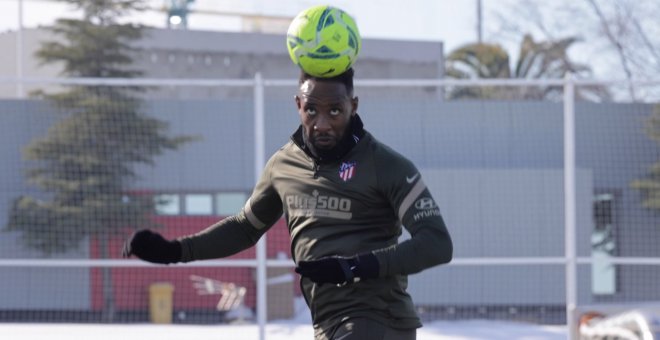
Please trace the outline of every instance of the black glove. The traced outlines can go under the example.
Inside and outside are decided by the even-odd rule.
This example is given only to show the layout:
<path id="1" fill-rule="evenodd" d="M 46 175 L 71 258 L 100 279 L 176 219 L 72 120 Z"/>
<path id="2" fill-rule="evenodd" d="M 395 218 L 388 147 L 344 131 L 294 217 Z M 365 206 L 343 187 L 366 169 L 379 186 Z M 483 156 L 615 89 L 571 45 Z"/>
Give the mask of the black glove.
<path id="1" fill-rule="evenodd" d="M 122 253 L 123 257 L 127 258 L 133 255 L 143 260 L 154 263 L 167 264 L 181 261 L 182 251 L 180 242 L 176 240 L 168 241 L 159 234 L 147 229 L 143 229 L 134 233 L 124 244 Z"/>
<path id="2" fill-rule="evenodd" d="M 316 283 L 331 283 L 340 285 L 357 282 L 361 280 L 378 277 L 379 273 L 379 261 L 373 253 L 367 253 L 350 257 L 332 256 L 310 261 L 299 261 L 295 271 L 299 274 L 308 278 Z"/>

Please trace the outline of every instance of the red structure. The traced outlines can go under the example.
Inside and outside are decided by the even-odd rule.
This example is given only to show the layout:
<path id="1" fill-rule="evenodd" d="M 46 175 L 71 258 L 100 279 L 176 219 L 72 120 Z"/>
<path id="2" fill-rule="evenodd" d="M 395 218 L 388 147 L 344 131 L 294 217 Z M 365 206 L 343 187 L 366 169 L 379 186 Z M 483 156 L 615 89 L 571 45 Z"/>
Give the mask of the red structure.
<path id="1" fill-rule="evenodd" d="M 199 295 L 193 286 L 189 276 L 194 275 L 205 277 L 224 282 L 230 282 L 247 288 L 244 304 L 252 309 L 255 305 L 255 299 L 256 285 L 254 268 L 246 267 L 194 267 L 182 265 L 142 267 L 130 268 L 112 268 L 112 284 L 116 311 L 148 311 L 149 289 L 150 284 L 157 282 L 167 282 L 174 285 L 173 305 L 175 310 L 214 310 L 219 299 L 218 295 Z M 184 235 L 198 232 L 221 219 L 221 216 L 156 216 L 155 221 L 164 227 L 158 231 L 165 237 L 171 239 Z M 289 234 L 285 223 L 283 218 L 267 232 L 267 257 L 272 258 L 278 258 L 283 254 L 291 259 Z M 92 296 L 92 307 L 95 312 L 103 309 L 103 290 L 102 273 L 100 268 L 92 268 L 91 272 Z M 110 247 L 113 258 L 120 259 L 123 240 L 118 237 L 110 240 Z M 255 248 L 252 247 L 227 259 L 255 259 Z M 99 258 L 98 240 L 92 240 L 90 252 L 92 258 Z M 299 292 L 298 284 L 294 282 L 295 292 Z"/>

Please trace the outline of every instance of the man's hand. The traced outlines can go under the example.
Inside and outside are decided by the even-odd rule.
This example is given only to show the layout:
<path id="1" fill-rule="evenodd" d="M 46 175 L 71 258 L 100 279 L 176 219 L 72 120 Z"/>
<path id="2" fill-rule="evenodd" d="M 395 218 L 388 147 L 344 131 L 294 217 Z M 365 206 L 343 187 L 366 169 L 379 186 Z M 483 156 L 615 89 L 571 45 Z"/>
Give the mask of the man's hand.
<path id="1" fill-rule="evenodd" d="M 133 255 L 143 260 L 150 262 L 164 264 L 180 262 L 182 253 L 180 242 L 175 240 L 169 241 L 164 238 L 159 234 L 147 229 L 143 229 L 134 233 L 124 244 L 122 253 L 123 257 L 127 258 Z"/>
<path id="2" fill-rule="evenodd" d="M 318 284 L 329 283 L 340 285 L 357 282 L 364 279 L 375 278 L 379 276 L 379 262 L 375 255 L 371 253 L 367 253 L 351 257 L 332 256 L 310 261 L 299 261 L 295 271 L 299 274 L 307 278 Z"/>

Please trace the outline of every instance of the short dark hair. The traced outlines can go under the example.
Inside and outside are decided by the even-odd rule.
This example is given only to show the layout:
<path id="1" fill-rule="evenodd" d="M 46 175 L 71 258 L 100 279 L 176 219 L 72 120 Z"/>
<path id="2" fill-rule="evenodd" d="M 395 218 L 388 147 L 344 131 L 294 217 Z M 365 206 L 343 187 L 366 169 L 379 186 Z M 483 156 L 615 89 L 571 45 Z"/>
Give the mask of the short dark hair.
<path id="1" fill-rule="evenodd" d="M 354 69 L 351 67 L 344 72 L 336 76 L 326 78 L 313 76 L 301 70 L 299 80 L 299 86 L 303 84 L 306 80 L 313 79 L 319 81 L 338 82 L 344 84 L 346 88 L 348 94 L 352 96 L 353 94 L 353 90 L 354 86 L 353 85 Z"/>

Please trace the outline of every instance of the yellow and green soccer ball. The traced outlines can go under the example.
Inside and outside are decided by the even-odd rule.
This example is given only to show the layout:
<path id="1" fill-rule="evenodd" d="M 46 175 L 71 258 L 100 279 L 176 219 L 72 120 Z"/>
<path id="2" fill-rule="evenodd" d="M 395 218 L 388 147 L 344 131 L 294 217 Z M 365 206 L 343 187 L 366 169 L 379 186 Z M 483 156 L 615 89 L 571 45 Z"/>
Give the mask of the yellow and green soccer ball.
<path id="1" fill-rule="evenodd" d="M 292 61 L 305 72 L 313 76 L 326 78 L 337 76 L 350 68 L 357 58 L 361 47 L 361 39 L 355 20 L 341 9 L 325 5 L 320 5 L 309 8 L 299 13 L 290 24 L 287 34 L 287 48 Z"/>

